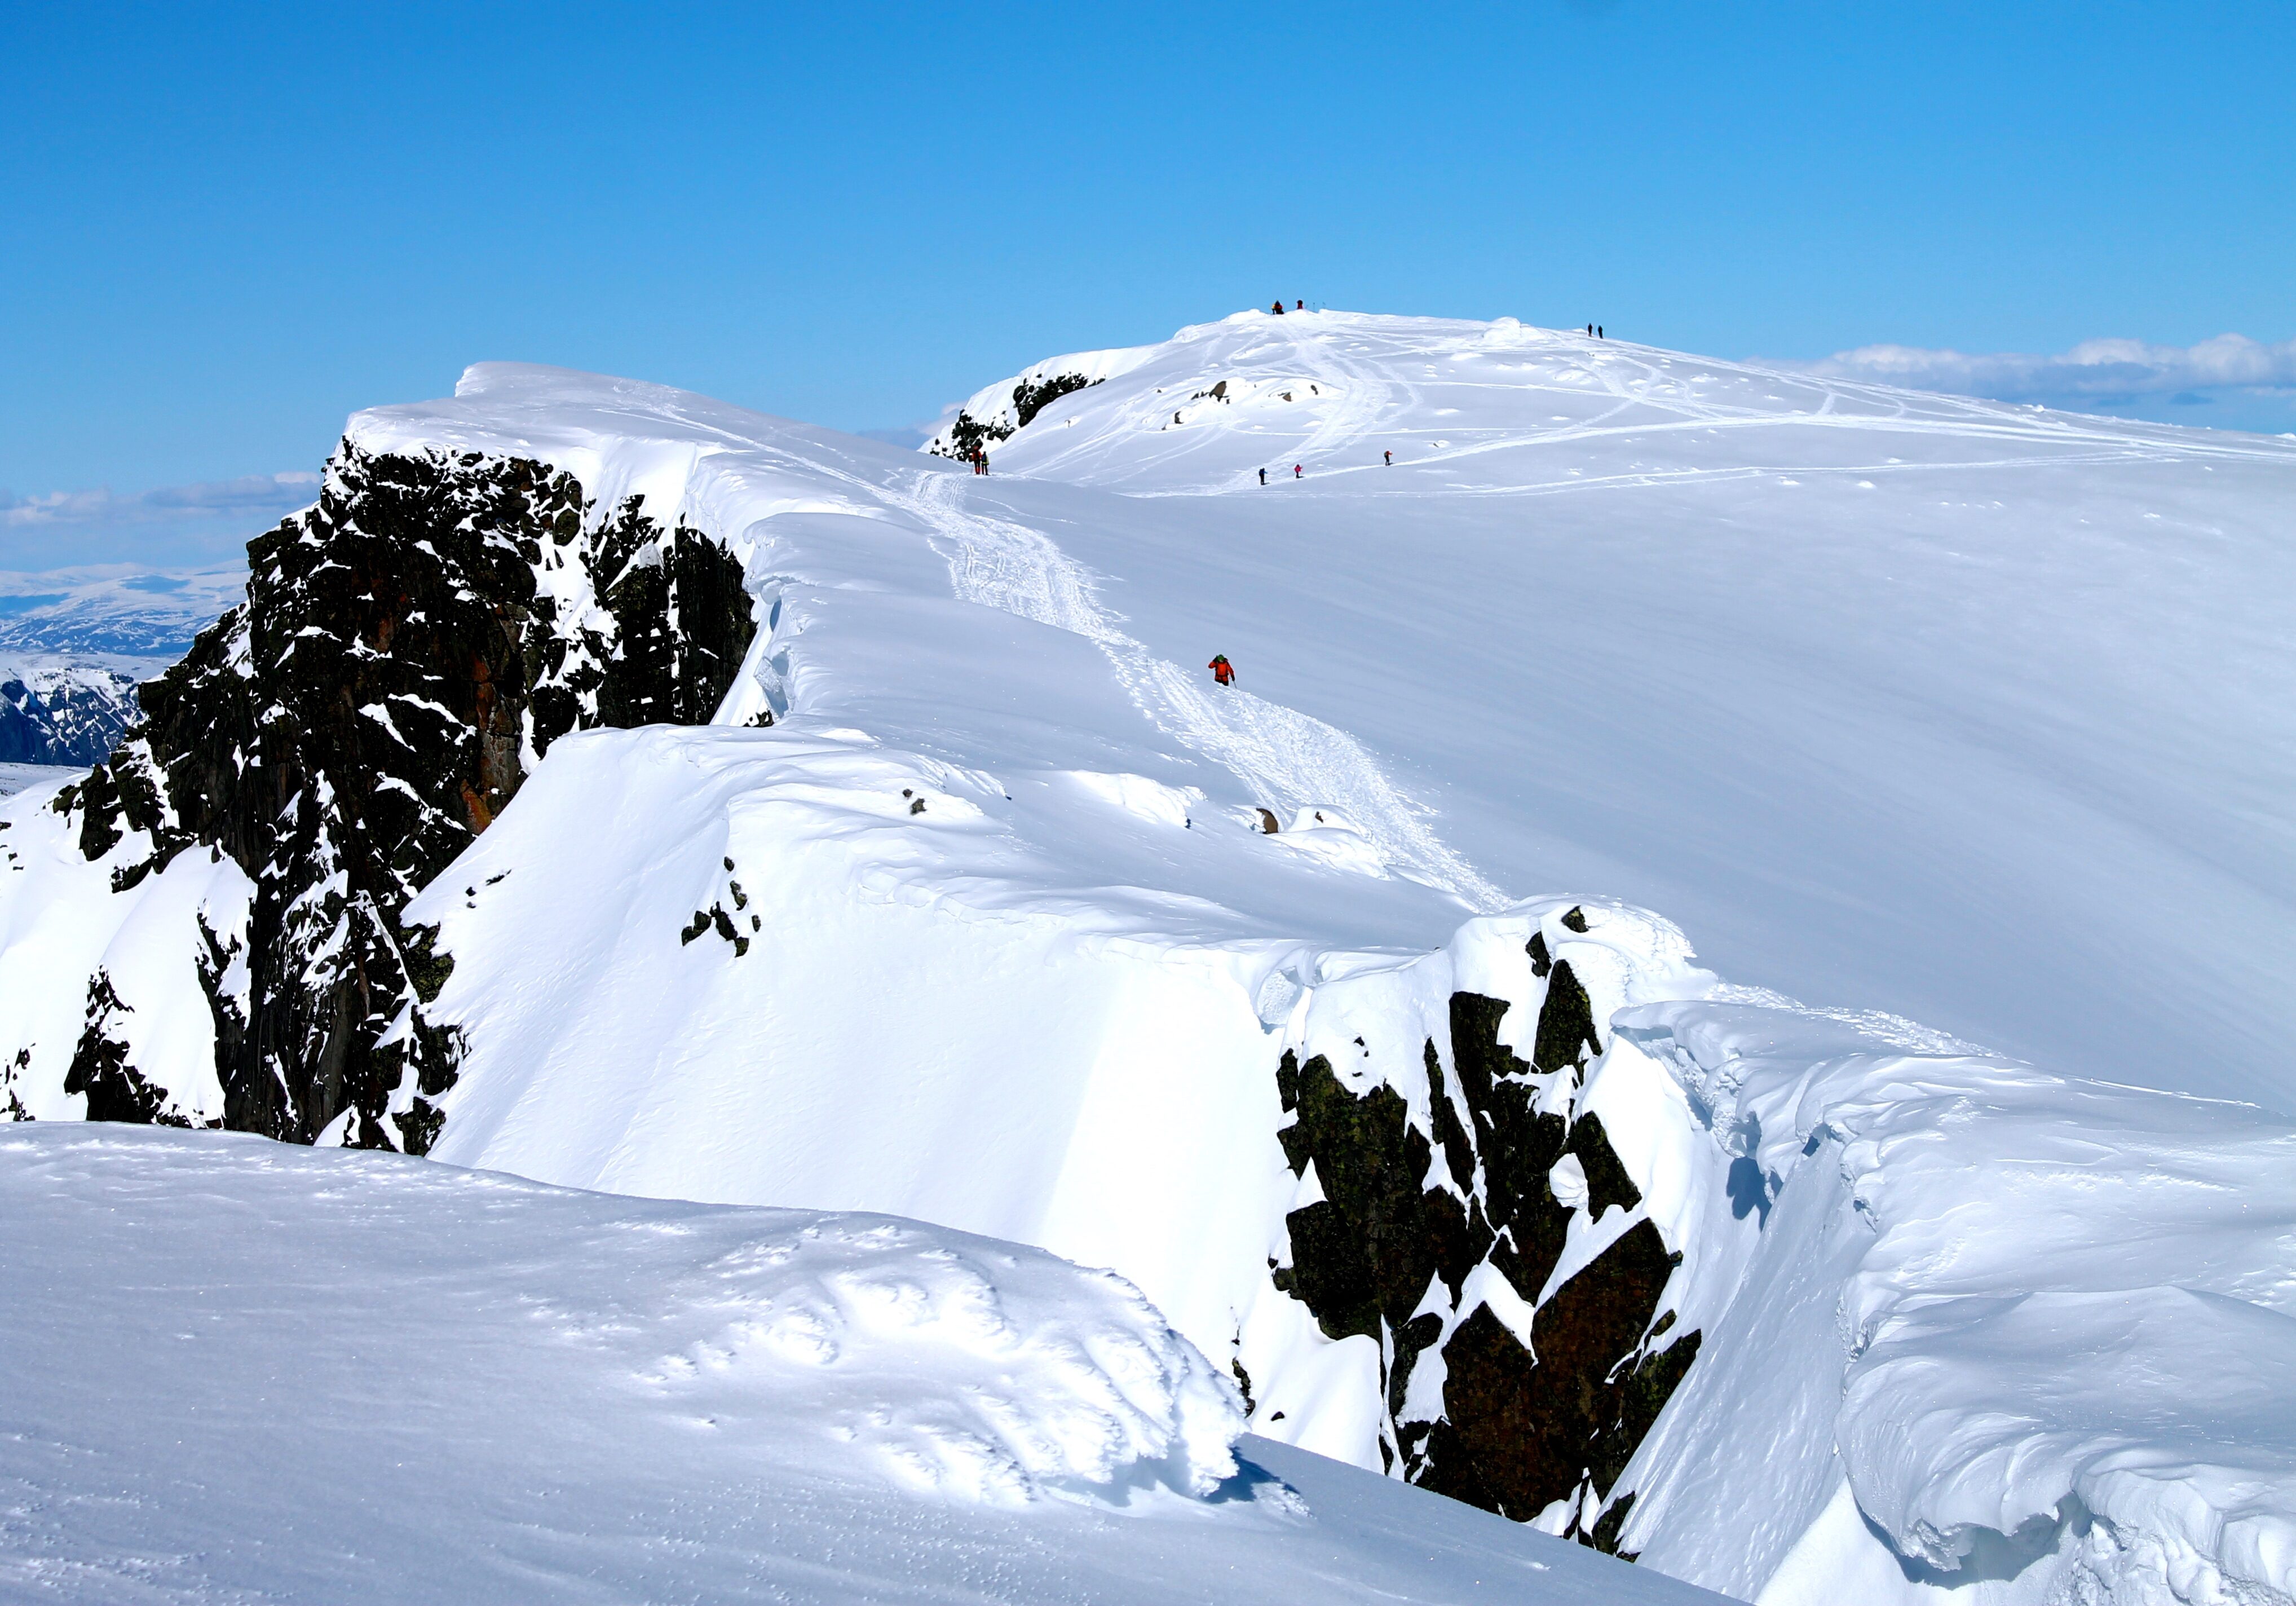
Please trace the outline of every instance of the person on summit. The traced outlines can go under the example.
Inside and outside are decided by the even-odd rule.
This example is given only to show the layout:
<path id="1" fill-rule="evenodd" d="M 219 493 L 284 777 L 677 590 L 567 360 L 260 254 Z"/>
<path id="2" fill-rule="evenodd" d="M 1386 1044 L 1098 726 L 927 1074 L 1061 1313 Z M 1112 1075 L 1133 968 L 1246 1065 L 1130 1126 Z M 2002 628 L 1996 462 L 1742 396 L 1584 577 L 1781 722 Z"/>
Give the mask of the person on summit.
<path id="1" fill-rule="evenodd" d="M 1272 303 L 1270 312 L 1276 315 L 1284 315 L 1285 310 L 1279 298 Z"/>
<path id="2" fill-rule="evenodd" d="M 1295 311 L 1304 311 L 1304 299 L 1300 300 L 1295 300 Z"/>
<path id="3" fill-rule="evenodd" d="M 1216 654 L 1208 665 L 1214 676 L 1217 684 L 1224 687 L 1232 685 L 1234 679 L 1234 670 L 1225 654 Z"/>

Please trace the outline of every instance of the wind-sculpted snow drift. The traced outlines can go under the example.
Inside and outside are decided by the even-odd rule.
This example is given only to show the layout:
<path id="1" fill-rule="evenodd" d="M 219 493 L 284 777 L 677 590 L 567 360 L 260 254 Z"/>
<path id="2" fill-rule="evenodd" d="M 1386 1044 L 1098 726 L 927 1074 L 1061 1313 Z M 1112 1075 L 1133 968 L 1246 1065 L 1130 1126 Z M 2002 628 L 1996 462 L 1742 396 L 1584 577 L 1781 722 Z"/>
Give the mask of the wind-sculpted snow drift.
<path id="1" fill-rule="evenodd" d="M 2296 1594 L 2296 1469 L 2276 1423 L 2296 1418 L 2290 1124 L 2254 1108 L 2051 1076 L 1885 1012 L 1815 1008 L 1715 979 L 1669 922 L 1599 897 L 1510 899 L 1506 832 L 1622 869 L 1652 819 L 1671 851 L 1770 862 L 1709 736 L 1688 735 L 1645 784 L 1618 762 L 1651 735 L 1592 720 L 1644 656 L 1687 686 L 1736 669 L 1680 645 L 1745 637 L 1784 583 L 1751 561 L 1649 557 L 1551 512 L 1592 441 L 1702 542 L 1759 518 L 1729 436 L 1873 507 L 1899 589 L 1930 596 L 1925 507 L 2071 466 L 2247 531 L 2242 488 L 2290 484 L 2296 452 L 1846 386 L 1796 406 L 1797 381 L 1514 326 L 1250 313 L 1140 350 L 1057 358 L 977 397 L 985 419 L 1022 391 L 992 479 L 652 387 L 529 368 L 475 368 L 454 400 L 358 415 L 335 471 L 476 476 L 401 544 L 507 541 L 455 642 L 523 630 L 486 682 L 521 687 L 488 723 L 467 674 L 416 654 L 407 672 L 454 681 L 434 757 L 399 775 L 432 825 L 280 878 L 312 908 L 368 901 L 340 945 L 283 944 L 240 911 L 268 893 L 231 844 L 148 776 L 232 749 L 209 723 L 146 758 L 135 742 L 59 812 L 53 789 L 2 803 L 0 1020 L 20 1037 L 6 1096 L 45 1119 L 135 1074 L 159 1115 L 234 1113 L 216 1073 L 256 971 L 291 963 L 348 1028 L 303 1032 L 291 1135 L 428 1143 L 434 1157 L 617 1192 L 898 1213 L 1117 1268 L 1248 1391 L 1254 1428 L 1764 1601 L 2267 1601 Z M 1814 806 L 1800 851 L 1742 886 L 1771 958 L 1798 953 L 1787 907 L 1874 965 L 1945 974 L 1968 880 L 1927 867 L 1956 850 L 2022 895 L 2048 856 L 1948 832 L 1956 787 L 2092 845 L 2052 788 L 2129 766 L 2126 721 L 2021 780 L 1999 763 L 2013 709 L 1956 666 L 2006 651 L 1987 619 L 1945 624 L 1923 702 L 1821 649 L 1738 739 L 1801 791 L 1902 744 L 1923 828 L 1905 835 Z M 609 597 L 631 563 L 596 559 L 635 506 L 657 552 L 716 551 L 754 602 L 755 638 L 695 630 L 684 602 L 653 614 L 684 641 L 643 710 L 596 684 L 550 705 L 570 602 L 535 627 L 527 594 Z M 2048 1038 L 2085 985 L 2133 1009 L 2067 878 L 2024 899 L 2023 949 L 2062 950 L 2012 1036 Z M 346 651 L 333 613 L 242 655 L 226 627 L 146 727 L 307 685 L 294 653 Z M 2159 1043 L 2248 1041 L 2271 1005 L 2217 978 L 2165 930 L 2149 948 Z M 261 795 L 352 825 L 389 786 L 340 745 Z M 1674 612 L 1588 611 L 1554 594 L 1587 552 L 1682 592 Z M 2236 856 L 2197 823 L 2174 856 L 2129 829 L 2079 873 L 2177 876 Z M 1830 832 L 1906 871 L 1880 907 L 1794 901 L 1849 867 Z M 2035 626 L 2017 692 L 2042 708 L 2074 664 Z M 1757 534 L 1799 545 L 1795 574 L 1851 572 L 1798 512 Z M 611 681 L 641 635 L 624 625 L 565 653 Z M 2262 931 L 2279 864 L 2268 853 L 2225 918 Z M 1275 455 L 1316 470 L 1288 504 L 1250 472 Z M 2208 749 L 2226 793 L 2255 783 L 2253 747 Z M 2197 676 L 2186 733 L 2245 709 Z M 300 725 L 323 729 L 343 671 L 310 676 Z M 1629 434 L 1674 408 L 1677 464 Z M 1243 681 L 1219 693 L 1192 666 L 1224 648 Z M 1397 666 L 1432 656 L 1443 672 L 1401 696 Z M 702 617 L 747 620 L 709 578 Z"/>
<path id="2" fill-rule="evenodd" d="M 1244 1438 L 1235 1388 L 1121 1280 L 1028 1249 L 898 1218 L 618 1199 L 369 1152 L 288 1149 L 234 1135 L 55 1125 L 0 1129 L 0 1270 L 12 1319 L 0 1324 L 9 1430 L 0 1436 L 0 1597 L 203 1603 L 259 1599 L 455 1606 L 474 1601 L 795 1600 L 839 1606 L 1095 1601 L 1144 1606 L 1245 1598 L 1288 1606 L 1467 1606 L 1499 1592 L 1538 1606 L 1696 1606 L 1719 1598 L 1286 1446 Z"/>

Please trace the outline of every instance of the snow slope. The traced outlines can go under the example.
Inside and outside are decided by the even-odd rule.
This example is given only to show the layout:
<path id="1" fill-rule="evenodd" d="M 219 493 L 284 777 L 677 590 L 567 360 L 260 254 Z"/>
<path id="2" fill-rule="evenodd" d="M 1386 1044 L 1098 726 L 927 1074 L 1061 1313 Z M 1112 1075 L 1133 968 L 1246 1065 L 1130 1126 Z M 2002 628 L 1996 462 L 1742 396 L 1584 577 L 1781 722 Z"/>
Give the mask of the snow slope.
<path id="1" fill-rule="evenodd" d="M 1202 1351 L 1253 1380 L 1255 1427 L 1369 1466 L 1416 1455 L 1414 1423 L 1509 1421 L 1464 1370 L 1470 1339 L 1563 1371 L 1563 1315 L 1635 1241 L 1656 1244 L 1615 1362 L 1695 1358 L 1628 1463 L 1518 1515 L 1616 1540 L 1668 1571 L 1772 1602 L 1866 1601 L 2267 1600 L 2295 1593 L 2296 1479 L 2270 1423 L 2292 1420 L 2286 1123 L 2194 1094 L 2252 1091 L 2282 1108 L 2287 946 L 2284 556 L 2269 523 L 2296 462 L 2283 447 L 1804 381 L 1511 325 L 1250 313 L 1121 355 L 994 450 L 992 477 L 651 386 L 506 365 L 472 370 L 455 399 L 358 415 L 355 446 L 541 457 L 609 508 L 630 494 L 728 544 L 745 564 L 761 627 L 716 725 L 563 737 L 493 826 L 408 908 L 455 964 L 430 1014 L 462 1035 L 437 1156 L 585 1188 L 917 1216 L 1120 1270 Z M 142 1037 L 195 1061 L 213 1042 L 154 1024 L 196 994 L 194 914 L 246 895 L 203 856 L 111 896 L 57 815 L 31 795 L 1 811 L 0 1017 L 23 1046 L 9 1096 L 61 1116 L 81 979 L 105 954 Z M 1333 1275 L 1302 1236 L 1312 1212 L 1359 1213 L 1335 1152 L 1300 1162 L 1282 1060 L 1326 1062 L 1344 1108 L 1393 1108 L 1424 1210 L 1499 1209 L 1507 1152 L 1462 1084 L 1478 1053 L 1525 1117 L 1608 1134 L 1509 1184 L 1559 1236 L 1520 1287 L 1494 1258 L 1349 1332 L 1295 1291 Z M 1545 1044 L 1566 968 L 1587 996 L 1592 1058 Z M 1222 650 L 1243 682 L 1216 695 L 1193 666 Z M 1642 901 L 1684 918 L 1723 982 Z M 1513 901 L 1570 885 L 1617 895 Z"/>
<path id="2" fill-rule="evenodd" d="M 251 1137 L 111 1127 L 17 1126 L 0 1143 L 0 1277 L 10 1295 L 0 1332 L 0 1594 L 13 1599 L 204 1602 L 354 1598 L 373 1602 L 774 1599 L 803 1602 L 1473 1601 L 1683 1602 L 1715 1598 L 1387 1481 L 1254 1440 L 1235 1460 L 1233 1391 L 1121 1282 L 1024 1249 L 895 1219 L 663 1204 L 579 1193 L 401 1159 L 286 1148 Z"/>
<path id="3" fill-rule="evenodd" d="M 1226 651 L 1250 689 L 1347 729 L 1441 810 L 1445 840 L 1503 887 L 1596 889 L 1669 913 L 1734 979 L 1913 1018 L 2026 1058 L 2133 1081 L 2291 1105 L 2285 1045 L 2296 1026 L 2296 830 L 2280 802 L 2296 784 L 2296 651 L 2281 617 L 2296 574 L 2283 511 L 2296 490 L 2296 441 L 2094 418 L 1803 376 L 1513 324 L 1253 311 L 1184 331 L 1162 346 L 1047 360 L 1029 373 L 1118 370 L 1121 377 L 1061 399 L 997 451 L 974 504 L 1055 530 L 1065 553 L 1101 575 L 1130 633 L 1183 663 Z M 1043 480 L 1128 492 L 1123 516 Z M 2131 934 L 2133 911 L 2174 912 Z"/>

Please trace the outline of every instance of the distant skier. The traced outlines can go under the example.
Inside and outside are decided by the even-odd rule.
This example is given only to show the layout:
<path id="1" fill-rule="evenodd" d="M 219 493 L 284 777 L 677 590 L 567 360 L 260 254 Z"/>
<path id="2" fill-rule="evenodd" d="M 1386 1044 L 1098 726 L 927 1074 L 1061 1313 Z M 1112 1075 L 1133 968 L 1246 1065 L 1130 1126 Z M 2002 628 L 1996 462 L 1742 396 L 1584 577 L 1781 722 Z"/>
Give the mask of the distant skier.
<path id="1" fill-rule="evenodd" d="M 1218 654 L 1212 659 L 1208 666 L 1211 670 L 1218 684 L 1224 687 L 1232 685 L 1234 679 L 1234 670 L 1225 654 Z"/>
<path id="2" fill-rule="evenodd" d="M 1587 334 L 1591 338 L 1594 336 L 1595 326 L 1590 324 L 1585 327 Z"/>
<path id="3" fill-rule="evenodd" d="M 1267 471 L 1263 467 L 1259 470 L 1259 483 L 1263 487 L 1267 483 Z"/>
<path id="4" fill-rule="evenodd" d="M 1303 478 L 1303 469 L 1300 464 L 1295 463 L 1294 472 L 1296 479 Z"/>
<path id="5" fill-rule="evenodd" d="M 1386 466 L 1392 466 L 1392 453 L 1390 449 L 1383 452 L 1383 455 Z"/>
<path id="6" fill-rule="evenodd" d="M 1295 300 L 1295 310 L 1304 310 L 1304 300 Z"/>
<path id="7" fill-rule="evenodd" d="M 1285 310 L 1281 302 L 1280 298 L 1271 304 L 1271 313 L 1276 315 L 1284 315 Z"/>
<path id="8" fill-rule="evenodd" d="M 1606 338 L 1602 325 L 1597 324 L 1595 332 L 1597 340 L 1602 340 Z"/>

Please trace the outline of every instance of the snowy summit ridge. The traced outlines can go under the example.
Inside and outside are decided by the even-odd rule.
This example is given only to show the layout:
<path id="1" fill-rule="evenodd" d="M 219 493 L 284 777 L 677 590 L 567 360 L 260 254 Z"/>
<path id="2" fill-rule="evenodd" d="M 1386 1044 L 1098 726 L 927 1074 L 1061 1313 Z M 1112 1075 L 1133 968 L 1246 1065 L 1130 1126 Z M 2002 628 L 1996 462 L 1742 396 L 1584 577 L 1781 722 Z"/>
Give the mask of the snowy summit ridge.
<path id="1" fill-rule="evenodd" d="M 2289 1416 L 2288 1119 L 2192 1094 L 2274 1086 L 2287 844 L 2223 800 L 2272 798 L 2289 760 L 2249 741 L 2296 666 L 2265 601 L 2287 565 L 2264 512 L 2296 478 L 2282 446 L 1804 379 L 1515 324 L 1250 312 L 1146 348 L 1053 359 L 968 402 L 990 474 L 627 381 L 488 364 L 446 399 L 354 417 L 320 505 L 257 545 L 250 595 L 149 701 L 150 718 L 85 786 L 0 803 L 0 1011 L 12 1107 L 44 1120 L 98 1111 L 381 1145 L 608 1192 L 900 1214 L 1116 1268 L 1248 1393 L 1253 1428 L 1751 1599 L 1916 1601 L 1976 1577 L 1995 1601 L 2188 1601 L 2296 1586 L 2296 1452 L 2211 1403 L 2227 1376 L 2248 1422 Z M 1864 1004 L 1820 1010 L 1711 973 L 1647 900 L 1719 930 L 1750 978 Z M 2139 1093 L 2118 1058 L 2132 1028 L 2202 1047 Z M 1963 1035 L 2057 1055 L 2054 1070 L 1974 1048 Z M 2137 922 L 2168 892 L 2209 921 Z M 1241 673 L 1224 689 L 1193 666 L 1219 651 Z M 2094 662 L 2100 619 L 2128 651 Z"/>

